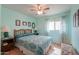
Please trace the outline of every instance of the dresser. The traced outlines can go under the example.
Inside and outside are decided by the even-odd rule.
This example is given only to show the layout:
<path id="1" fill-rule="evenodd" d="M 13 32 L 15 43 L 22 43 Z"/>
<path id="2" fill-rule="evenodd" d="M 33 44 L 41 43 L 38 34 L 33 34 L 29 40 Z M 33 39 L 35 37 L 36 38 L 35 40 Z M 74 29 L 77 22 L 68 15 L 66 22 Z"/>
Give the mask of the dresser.
<path id="1" fill-rule="evenodd" d="M 1 52 L 6 52 L 12 50 L 14 48 L 15 42 L 13 37 L 8 37 L 6 38 L 2 38 L 1 41 Z"/>

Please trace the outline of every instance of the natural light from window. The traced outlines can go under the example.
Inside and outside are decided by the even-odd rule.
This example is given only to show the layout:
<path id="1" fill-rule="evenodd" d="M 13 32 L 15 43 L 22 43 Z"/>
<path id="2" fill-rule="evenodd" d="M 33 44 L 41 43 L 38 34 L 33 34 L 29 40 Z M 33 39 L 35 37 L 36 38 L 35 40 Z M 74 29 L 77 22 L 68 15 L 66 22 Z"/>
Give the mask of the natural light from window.
<path id="1" fill-rule="evenodd" d="M 61 30 L 62 25 L 61 27 L 61 21 L 51 21 L 53 22 L 49 22 L 48 25 L 48 29 L 49 31 L 54 30 Z"/>

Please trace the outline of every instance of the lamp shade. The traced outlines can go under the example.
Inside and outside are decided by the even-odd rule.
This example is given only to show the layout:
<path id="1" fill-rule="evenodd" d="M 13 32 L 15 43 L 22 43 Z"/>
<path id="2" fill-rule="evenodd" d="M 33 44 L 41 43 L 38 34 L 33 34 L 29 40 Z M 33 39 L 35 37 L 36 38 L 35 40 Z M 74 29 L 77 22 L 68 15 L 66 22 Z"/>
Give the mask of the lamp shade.
<path id="1" fill-rule="evenodd" d="M 7 26 L 3 26 L 2 30 L 4 35 L 4 37 L 9 37 L 8 31 L 8 27 Z"/>
<path id="2" fill-rule="evenodd" d="M 2 32 L 3 31 L 4 32 L 8 32 L 8 27 L 7 26 L 3 26 Z"/>

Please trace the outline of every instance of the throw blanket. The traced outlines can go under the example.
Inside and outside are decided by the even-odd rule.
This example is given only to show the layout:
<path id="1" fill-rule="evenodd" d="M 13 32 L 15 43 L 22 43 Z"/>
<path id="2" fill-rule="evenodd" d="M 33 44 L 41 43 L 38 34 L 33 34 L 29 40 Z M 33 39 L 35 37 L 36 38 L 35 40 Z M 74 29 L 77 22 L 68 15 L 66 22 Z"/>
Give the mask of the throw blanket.
<path id="1" fill-rule="evenodd" d="M 51 42 L 53 41 L 51 37 L 47 36 L 34 35 L 29 35 L 31 36 L 24 36 L 16 39 L 16 41 L 18 44 L 23 46 L 36 54 L 44 54 L 44 50 L 48 47 Z"/>

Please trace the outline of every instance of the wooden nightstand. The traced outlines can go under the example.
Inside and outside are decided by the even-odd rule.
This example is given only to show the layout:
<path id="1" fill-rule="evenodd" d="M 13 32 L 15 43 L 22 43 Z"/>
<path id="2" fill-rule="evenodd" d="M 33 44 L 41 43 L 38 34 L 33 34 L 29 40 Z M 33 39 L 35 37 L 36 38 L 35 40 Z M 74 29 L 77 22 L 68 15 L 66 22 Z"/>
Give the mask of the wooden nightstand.
<path id="1" fill-rule="evenodd" d="M 14 47 L 14 38 L 7 37 L 9 38 L 3 38 L 1 41 L 1 52 L 6 52 L 12 50 Z"/>

